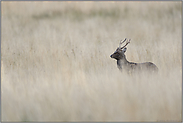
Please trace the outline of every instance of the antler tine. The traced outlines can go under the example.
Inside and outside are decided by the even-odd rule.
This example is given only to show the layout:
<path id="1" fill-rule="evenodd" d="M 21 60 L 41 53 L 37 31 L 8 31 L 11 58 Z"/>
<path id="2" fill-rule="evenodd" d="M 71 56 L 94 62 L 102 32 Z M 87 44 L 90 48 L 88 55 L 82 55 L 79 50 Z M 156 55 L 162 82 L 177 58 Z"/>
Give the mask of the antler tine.
<path id="1" fill-rule="evenodd" d="M 127 40 L 126 44 L 120 49 L 123 49 L 124 48 L 130 43 L 131 39 Z"/>
<path id="2" fill-rule="evenodd" d="M 125 42 L 127 38 L 125 38 L 123 42 L 121 39 L 119 46 L 120 49 L 121 45 L 121 44 Z"/>

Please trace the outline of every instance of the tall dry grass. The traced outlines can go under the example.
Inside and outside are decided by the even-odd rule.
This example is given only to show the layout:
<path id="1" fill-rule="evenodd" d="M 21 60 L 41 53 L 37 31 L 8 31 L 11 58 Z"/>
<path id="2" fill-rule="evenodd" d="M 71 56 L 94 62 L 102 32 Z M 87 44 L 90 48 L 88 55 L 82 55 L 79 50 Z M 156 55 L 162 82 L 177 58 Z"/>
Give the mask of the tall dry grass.
<path id="1" fill-rule="evenodd" d="M 2 1 L 2 16 L 1 61 L 2 65 L 1 70 L 2 120 L 5 121 L 181 121 L 181 80 L 182 70 L 181 45 L 181 2 L 8 2 Z M 149 75 L 144 73 L 137 75 L 129 75 L 118 70 L 115 60 L 109 57 L 116 49 L 120 40 L 126 38 L 131 38 L 131 42 L 127 48 L 126 56 L 129 61 L 138 62 L 142 62 L 149 61 L 155 63 L 159 69 L 158 75 Z"/>

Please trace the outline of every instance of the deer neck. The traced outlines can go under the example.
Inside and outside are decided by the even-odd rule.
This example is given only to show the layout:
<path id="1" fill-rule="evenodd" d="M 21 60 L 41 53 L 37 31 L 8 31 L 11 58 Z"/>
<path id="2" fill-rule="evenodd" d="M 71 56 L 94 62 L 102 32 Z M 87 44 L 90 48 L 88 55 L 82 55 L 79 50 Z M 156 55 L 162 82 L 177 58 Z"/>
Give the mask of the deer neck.
<path id="1" fill-rule="evenodd" d="M 121 69 L 126 66 L 128 66 L 129 62 L 127 60 L 125 55 L 122 59 L 117 60 L 117 65 L 119 69 Z"/>

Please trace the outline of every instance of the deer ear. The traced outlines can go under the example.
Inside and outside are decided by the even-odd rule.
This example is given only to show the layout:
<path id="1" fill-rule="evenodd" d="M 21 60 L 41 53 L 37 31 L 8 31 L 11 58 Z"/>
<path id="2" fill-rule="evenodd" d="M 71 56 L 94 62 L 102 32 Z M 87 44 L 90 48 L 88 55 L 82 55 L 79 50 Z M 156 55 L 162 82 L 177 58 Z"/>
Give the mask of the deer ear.
<path id="1" fill-rule="evenodd" d="M 125 53 L 127 49 L 126 47 L 121 51 Z"/>

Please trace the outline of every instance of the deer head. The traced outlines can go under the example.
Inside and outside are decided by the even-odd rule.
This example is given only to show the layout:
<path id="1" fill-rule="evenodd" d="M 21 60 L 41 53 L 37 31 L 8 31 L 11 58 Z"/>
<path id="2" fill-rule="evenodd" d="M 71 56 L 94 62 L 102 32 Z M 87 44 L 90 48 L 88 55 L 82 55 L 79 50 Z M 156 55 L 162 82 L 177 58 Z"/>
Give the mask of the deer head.
<path id="1" fill-rule="evenodd" d="M 127 40 L 126 37 L 123 42 L 121 39 L 119 46 L 116 50 L 110 57 L 115 59 L 118 60 L 123 59 L 125 56 L 124 52 L 125 53 L 127 49 L 126 47 L 130 42 L 131 39 Z M 126 40 L 126 44 L 122 47 L 121 46 Z"/>

